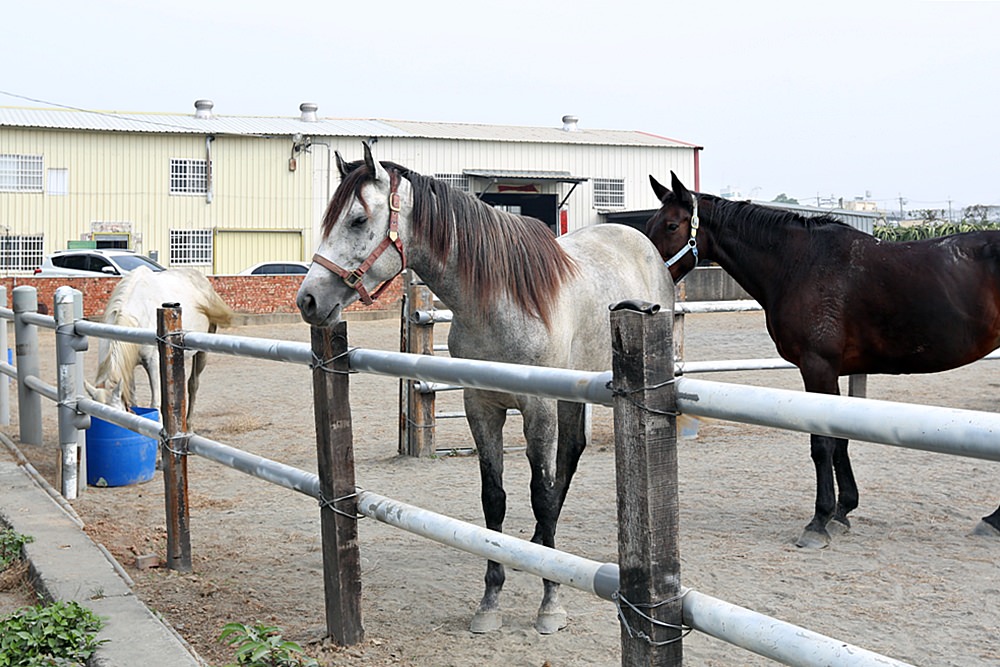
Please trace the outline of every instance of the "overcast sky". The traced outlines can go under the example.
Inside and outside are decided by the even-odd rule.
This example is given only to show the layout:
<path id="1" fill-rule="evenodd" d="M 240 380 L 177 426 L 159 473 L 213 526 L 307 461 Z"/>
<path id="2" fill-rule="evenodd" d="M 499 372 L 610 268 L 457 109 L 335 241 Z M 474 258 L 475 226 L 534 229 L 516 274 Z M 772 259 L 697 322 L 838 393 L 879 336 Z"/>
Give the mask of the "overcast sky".
<path id="1" fill-rule="evenodd" d="M 702 191 L 717 193 L 732 187 L 747 197 L 769 200 L 782 193 L 808 203 L 822 197 L 870 196 L 888 208 L 937 208 L 1000 203 L 1000 2 L 839 2 L 573 1 L 294 0 L 289 2 L 192 0 L 51 0 L 4 3 L 0 35 L 0 106 L 43 106 L 47 103 L 91 110 L 193 112 L 194 99 L 211 98 L 219 114 L 295 116 L 302 101 L 317 102 L 322 116 L 560 127 L 563 114 L 578 115 L 581 128 L 640 130 L 702 145 Z"/>

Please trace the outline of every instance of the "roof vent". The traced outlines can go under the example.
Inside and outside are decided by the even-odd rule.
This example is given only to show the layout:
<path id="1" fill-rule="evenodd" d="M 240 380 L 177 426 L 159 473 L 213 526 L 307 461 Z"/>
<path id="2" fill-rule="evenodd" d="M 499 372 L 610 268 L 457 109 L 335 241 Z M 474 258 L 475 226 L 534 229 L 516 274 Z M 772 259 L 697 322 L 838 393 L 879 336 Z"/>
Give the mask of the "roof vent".
<path id="1" fill-rule="evenodd" d="M 213 111 L 214 103 L 210 100 L 205 99 L 195 100 L 194 105 L 196 109 L 195 116 L 197 118 L 209 119 L 213 118 Z"/>
<path id="2" fill-rule="evenodd" d="M 564 115 L 562 118 L 563 125 L 562 130 L 572 132 L 578 131 L 578 117 L 571 115 Z"/>
<path id="3" fill-rule="evenodd" d="M 316 103 L 308 102 L 304 102 L 300 104 L 299 108 L 301 112 L 301 121 L 306 122 L 318 122 L 317 114 L 318 106 Z"/>

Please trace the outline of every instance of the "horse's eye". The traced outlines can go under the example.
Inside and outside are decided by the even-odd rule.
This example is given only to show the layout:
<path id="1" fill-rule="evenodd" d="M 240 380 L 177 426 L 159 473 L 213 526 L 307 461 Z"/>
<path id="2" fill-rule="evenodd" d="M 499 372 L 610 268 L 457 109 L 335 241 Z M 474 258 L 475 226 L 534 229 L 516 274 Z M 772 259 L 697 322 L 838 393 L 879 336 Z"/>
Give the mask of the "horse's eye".
<path id="1" fill-rule="evenodd" d="M 354 218 L 349 223 L 352 228 L 358 228 L 364 226 L 367 221 L 367 218 L 363 216 L 358 217 Z"/>
<path id="2" fill-rule="evenodd" d="M 677 231 L 678 228 L 679 230 L 679 223 L 669 223 L 671 224 L 667 225 L 668 231 L 672 232 Z"/>

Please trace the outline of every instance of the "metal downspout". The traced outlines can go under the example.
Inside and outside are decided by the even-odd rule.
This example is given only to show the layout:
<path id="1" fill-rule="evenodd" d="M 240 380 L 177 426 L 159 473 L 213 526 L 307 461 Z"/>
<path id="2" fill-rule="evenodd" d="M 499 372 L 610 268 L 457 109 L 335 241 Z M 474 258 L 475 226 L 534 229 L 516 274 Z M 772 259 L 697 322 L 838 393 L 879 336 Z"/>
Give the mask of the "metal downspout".
<path id="1" fill-rule="evenodd" d="M 205 143 L 206 147 L 206 203 L 211 204 L 213 200 L 213 188 L 212 165 L 212 156 L 211 145 L 215 138 L 213 135 L 206 135 Z"/>

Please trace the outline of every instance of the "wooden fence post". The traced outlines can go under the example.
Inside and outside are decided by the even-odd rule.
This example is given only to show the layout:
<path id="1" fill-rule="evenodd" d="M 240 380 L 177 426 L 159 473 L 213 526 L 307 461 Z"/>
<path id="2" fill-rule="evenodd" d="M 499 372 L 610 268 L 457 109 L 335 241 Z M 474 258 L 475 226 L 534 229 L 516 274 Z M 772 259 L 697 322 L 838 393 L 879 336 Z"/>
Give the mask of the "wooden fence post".
<path id="1" fill-rule="evenodd" d="M 673 303 L 660 313 L 658 306 L 625 302 L 612 306 L 611 323 L 619 545 L 620 586 L 617 601 L 621 623 L 622 665 L 678 666 L 682 664 L 682 610 L 678 537 L 679 520 L 677 487 L 676 396 L 671 329 Z"/>
<path id="2" fill-rule="evenodd" d="M 320 497 L 327 632 L 337 644 L 344 646 L 359 644 L 364 638 L 361 611 L 361 579 L 357 524 L 358 520 L 353 445 L 353 432 L 349 396 L 347 325 L 345 321 L 332 328 L 311 327 L 311 342 L 315 363 L 312 370 Z"/>
<path id="3" fill-rule="evenodd" d="M 157 332 L 159 356 L 161 395 L 160 411 L 164 437 L 160 450 L 164 480 L 167 535 L 166 567 L 182 572 L 190 572 L 192 568 L 188 492 L 187 460 L 190 436 L 188 432 L 184 339 L 181 306 L 177 303 L 166 303 L 157 309 Z"/>
<path id="4" fill-rule="evenodd" d="M 406 420 L 401 425 L 401 433 L 405 434 L 400 440 L 400 454 L 411 456 L 432 456 L 435 452 L 435 421 L 436 399 L 434 393 L 422 393 L 417 390 L 418 382 L 414 380 L 401 380 L 403 385 L 405 408 L 401 413 L 401 419 Z M 407 292 L 404 328 L 406 329 L 403 339 L 403 352 L 433 355 L 433 323 L 419 324 L 415 322 L 413 316 L 416 312 L 433 309 L 433 295 L 429 288 L 422 284 L 412 284 Z"/>

